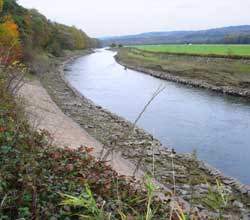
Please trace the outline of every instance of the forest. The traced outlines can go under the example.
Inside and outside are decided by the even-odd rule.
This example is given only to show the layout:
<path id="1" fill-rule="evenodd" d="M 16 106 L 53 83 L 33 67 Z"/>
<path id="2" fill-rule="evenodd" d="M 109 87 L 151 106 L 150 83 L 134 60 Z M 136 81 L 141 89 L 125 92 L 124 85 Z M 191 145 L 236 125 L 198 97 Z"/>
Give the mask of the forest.
<path id="1" fill-rule="evenodd" d="M 37 54 L 45 53 L 49 53 L 55 56 L 61 56 L 64 50 L 79 50 L 98 46 L 98 41 L 88 36 L 81 30 L 73 26 L 68 26 L 51 21 L 34 9 L 29 10 L 19 5 L 16 0 L 0 0 L 0 54 L 3 59 L 7 59 L 3 62 L 10 62 L 19 59 L 30 63 Z"/>

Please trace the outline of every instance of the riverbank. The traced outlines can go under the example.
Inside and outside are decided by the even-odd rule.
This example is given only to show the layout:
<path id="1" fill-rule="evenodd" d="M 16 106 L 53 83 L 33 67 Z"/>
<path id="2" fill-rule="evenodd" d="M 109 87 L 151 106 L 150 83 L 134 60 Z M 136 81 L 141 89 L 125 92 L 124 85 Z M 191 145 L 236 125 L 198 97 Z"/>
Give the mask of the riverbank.
<path id="1" fill-rule="evenodd" d="M 91 155 L 101 146 L 71 119 L 65 115 L 61 111 L 51 99 L 36 77 L 29 78 L 18 92 L 18 96 L 14 96 L 6 87 L 7 72 L 1 72 L 0 77 L 0 181 L 0 219 L 78 219 L 79 212 L 82 216 L 88 216 L 89 219 L 117 219 L 121 212 L 124 216 L 132 216 L 136 219 L 145 215 L 147 208 L 147 194 L 134 178 L 119 175 L 107 162 L 98 161 Z M 168 202 L 152 198 L 151 208 L 156 211 L 153 216 L 158 219 L 168 219 L 170 214 Z M 85 206 L 82 202 L 91 203 L 91 206 Z M 123 161 L 114 159 L 116 165 Z M 133 210 L 126 208 L 133 206 Z"/>
<path id="2" fill-rule="evenodd" d="M 113 114 L 99 106 L 97 106 L 70 86 L 63 76 L 64 73 L 67 69 L 66 63 L 74 61 L 71 59 L 67 62 L 63 61 L 55 62 L 54 67 L 50 72 L 45 74 L 42 80 L 43 84 L 52 98 L 62 110 L 64 113 L 72 118 L 92 136 L 102 143 L 106 148 L 112 152 L 119 152 L 123 158 L 128 159 L 136 165 L 139 161 L 143 170 L 152 173 L 153 168 L 156 179 L 168 188 L 173 189 L 173 170 L 172 161 L 173 155 L 170 149 L 161 145 L 159 141 L 153 138 L 152 136 L 141 129 L 135 127 L 135 131 L 130 133 L 124 137 L 124 133 L 132 130 L 133 124 Z M 178 154 L 174 156 L 174 166 L 176 186 L 175 187 L 177 194 L 188 201 L 195 201 L 196 204 L 205 205 L 202 200 L 208 191 L 209 187 L 208 183 L 215 186 L 217 178 L 225 183 L 228 190 L 232 195 L 232 205 L 234 200 L 240 201 L 244 204 L 241 212 L 246 213 L 248 209 L 249 198 L 247 196 L 249 189 L 233 179 L 225 177 L 218 171 L 205 165 L 203 162 L 197 161 L 195 157 L 189 154 Z M 231 207 L 229 212 L 237 210 L 237 207 Z M 201 210 L 206 208 L 201 205 Z"/>
<path id="3" fill-rule="evenodd" d="M 208 57 L 200 57 L 188 55 L 172 55 L 174 54 L 152 53 L 136 49 L 124 48 L 118 50 L 118 53 L 115 57 L 116 61 L 122 65 L 128 68 L 142 72 L 158 78 L 200 88 L 208 89 L 213 91 L 236 96 L 246 97 L 250 98 L 250 60 L 246 60 Z"/>

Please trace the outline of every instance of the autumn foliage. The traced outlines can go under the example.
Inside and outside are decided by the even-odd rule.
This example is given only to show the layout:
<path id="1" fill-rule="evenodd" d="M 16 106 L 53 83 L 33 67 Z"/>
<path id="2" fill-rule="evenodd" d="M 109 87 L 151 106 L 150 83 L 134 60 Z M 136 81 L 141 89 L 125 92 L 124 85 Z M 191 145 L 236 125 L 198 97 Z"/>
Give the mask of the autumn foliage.
<path id="1" fill-rule="evenodd" d="M 11 63 L 17 60 L 21 57 L 21 49 L 20 36 L 17 24 L 14 21 L 10 15 L 6 16 L 1 16 L 0 30 L 0 63 L 5 64 Z M 0 12 L 2 12 L 3 6 L 3 0 L 0 0 Z"/>
<path id="2" fill-rule="evenodd" d="M 49 53 L 55 56 L 61 56 L 64 50 L 73 50 L 84 49 L 98 46 L 98 41 L 89 37 L 81 30 L 73 26 L 68 26 L 52 22 L 43 15 L 34 9 L 29 10 L 19 5 L 16 0 L 0 0 L 0 56 L 1 58 L 0 62 L 10 63 L 21 58 L 26 63 L 32 63 L 37 55 L 45 53 Z"/>
<path id="3" fill-rule="evenodd" d="M 3 6 L 3 0 L 0 0 L 0 12 L 2 12 Z"/>

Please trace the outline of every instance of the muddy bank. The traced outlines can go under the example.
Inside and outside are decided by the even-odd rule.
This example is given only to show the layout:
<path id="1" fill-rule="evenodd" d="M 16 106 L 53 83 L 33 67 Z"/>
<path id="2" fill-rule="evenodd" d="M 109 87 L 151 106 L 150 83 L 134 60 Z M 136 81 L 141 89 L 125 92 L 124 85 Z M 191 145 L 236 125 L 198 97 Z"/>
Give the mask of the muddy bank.
<path id="1" fill-rule="evenodd" d="M 248 88 L 240 88 L 236 86 L 226 85 L 219 85 L 217 86 L 203 80 L 199 79 L 194 79 L 197 77 L 194 77 L 191 79 L 184 76 L 178 76 L 178 74 L 175 75 L 165 70 L 160 70 L 162 69 L 160 65 L 158 65 L 158 69 L 155 69 L 157 65 L 153 68 L 147 67 L 140 65 L 139 61 L 138 64 L 133 63 L 128 60 L 124 60 L 122 56 L 118 53 L 115 57 L 116 61 L 120 64 L 128 68 L 148 74 L 154 77 L 160 78 L 161 79 L 179 83 L 194 87 L 212 90 L 213 91 L 225 94 L 250 98 L 250 89 Z M 240 82 L 246 84 L 246 86 L 248 85 L 248 81 L 244 82 Z M 209 59 L 216 59 L 214 58 L 206 58 Z M 248 60 L 245 62 L 249 62 Z M 226 70 L 229 71 L 231 70 Z"/>
<path id="2" fill-rule="evenodd" d="M 119 152 L 123 158 L 128 159 L 135 164 L 140 163 L 142 169 L 147 172 L 154 173 L 156 179 L 167 187 L 173 190 L 173 169 L 175 173 L 177 194 L 188 201 L 192 200 L 199 205 L 201 210 L 205 209 L 201 200 L 206 194 L 209 187 L 207 182 L 214 186 L 216 182 L 216 178 L 221 179 L 226 185 L 227 190 L 231 193 L 232 197 L 243 205 L 240 209 L 241 214 L 248 215 L 249 206 L 247 206 L 248 200 L 247 195 L 250 194 L 250 189 L 246 186 L 242 185 L 232 178 L 225 177 L 218 171 L 197 160 L 192 154 L 176 154 L 173 156 L 172 151 L 166 146 L 162 146 L 160 142 L 143 130 L 137 127 L 133 131 L 133 124 L 120 117 L 113 114 L 99 106 L 96 105 L 78 92 L 64 79 L 64 71 L 67 71 L 67 63 L 73 61 L 75 57 L 70 60 L 66 59 L 54 62 L 50 72 L 46 73 L 42 80 L 43 84 L 53 99 L 62 110 L 66 114 L 72 118 L 90 134 L 100 142 L 105 145 L 106 149 L 115 152 Z M 232 211 L 239 210 L 239 208 L 232 205 Z M 172 158 L 174 161 L 174 168 L 172 165 Z"/>

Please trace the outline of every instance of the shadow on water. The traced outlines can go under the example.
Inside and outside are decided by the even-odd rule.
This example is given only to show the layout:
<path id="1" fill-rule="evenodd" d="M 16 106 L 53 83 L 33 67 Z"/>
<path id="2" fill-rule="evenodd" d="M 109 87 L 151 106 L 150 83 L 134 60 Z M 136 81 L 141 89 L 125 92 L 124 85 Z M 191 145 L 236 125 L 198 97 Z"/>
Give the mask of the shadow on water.
<path id="1" fill-rule="evenodd" d="M 139 122 L 138 125 L 151 133 L 165 145 L 173 147 L 179 152 L 191 152 L 196 149 L 199 158 L 206 161 L 222 171 L 226 174 L 237 178 L 246 184 L 250 184 L 250 174 L 249 170 L 250 164 L 250 101 L 246 99 L 219 94 L 201 89 L 193 88 L 159 79 L 143 74 L 139 72 L 127 69 L 116 63 L 113 57 L 115 53 L 111 51 L 103 50 L 99 50 L 98 52 L 78 59 L 69 67 L 70 71 L 65 75 L 76 89 L 99 105 L 129 120 L 133 121 L 146 103 L 150 98 L 155 90 L 161 84 L 166 85 L 166 90 L 157 97 L 147 110 Z"/>

